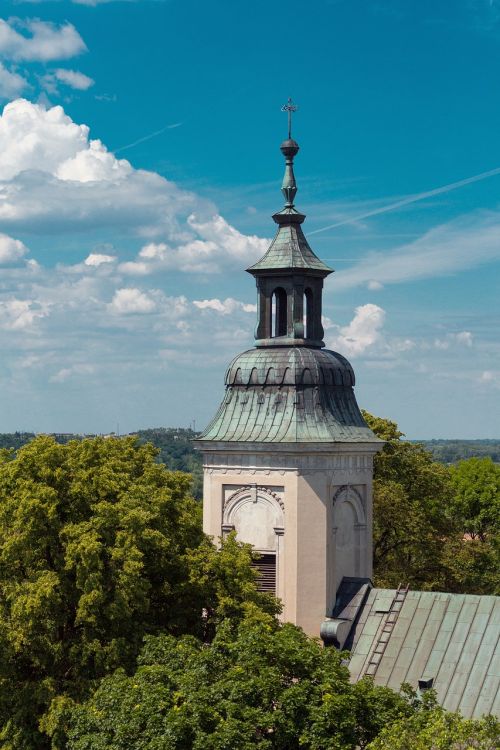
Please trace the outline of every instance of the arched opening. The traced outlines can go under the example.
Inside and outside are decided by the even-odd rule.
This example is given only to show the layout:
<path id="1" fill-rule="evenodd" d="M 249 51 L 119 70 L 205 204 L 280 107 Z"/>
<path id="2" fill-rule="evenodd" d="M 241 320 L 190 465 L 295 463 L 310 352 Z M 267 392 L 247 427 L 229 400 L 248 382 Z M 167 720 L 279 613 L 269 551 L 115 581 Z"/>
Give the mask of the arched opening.
<path id="1" fill-rule="evenodd" d="M 313 294 L 311 288 L 306 288 L 304 294 L 303 308 L 304 312 L 304 338 L 314 338 L 313 331 Z"/>
<path id="2" fill-rule="evenodd" d="M 283 597 L 283 580 L 280 572 L 283 563 L 284 509 L 283 503 L 278 496 L 263 487 L 249 486 L 241 488 L 228 498 L 224 506 L 222 522 L 222 533 L 226 534 L 232 531 L 236 532 L 238 540 L 252 545 L 255 551 L 261 556 L 253 563 L 259 574 L 257 585 L 260 591 L 264 591 Z"/>
<path id="3" fill-rule="evenodd" d="M 287 332 L 287 298 L 286 291 L 280 287 L 275 289 L 272 296 L 272 322 L 271 333 L 272 337 L 285 336 Z"/>

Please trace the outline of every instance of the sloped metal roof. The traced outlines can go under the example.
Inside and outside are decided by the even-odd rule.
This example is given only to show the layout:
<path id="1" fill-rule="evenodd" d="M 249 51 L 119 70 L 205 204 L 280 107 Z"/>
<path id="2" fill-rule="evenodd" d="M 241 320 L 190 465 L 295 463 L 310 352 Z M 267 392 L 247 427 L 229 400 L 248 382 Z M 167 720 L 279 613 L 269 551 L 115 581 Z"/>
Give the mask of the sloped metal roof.
<path id="1" fill-rule="evenodd" d="M 215 417 L 200 437 L 200 441 L 260 442 L 271 443 L 326 443 L 337 442 L 382 443 L 367 426 L 358 407 L 353 390 L 354 374 L 350 365 L 345 358 L 331 351 L 302 347 L 269 347 L 244 352 L 232 361 L 226 374 L 226 394 Z"/>
<path id="2" fill-rule="evenodd" d="M 251 273 L 258 271 L 301 269 L 306 269 L 322 272 L 325 276 L 333 271 L 318 258 L 310 247 L 299 223 L 288 223 L 280 226 L 276 235 L 264 257 L 247 270 Z"/>
<path id="3" fill-rule="evenodd" d="M 459 711 L 468 718 L 490 713 L 500 716 L 500 597 L 414 591 L 408 591 L 374 675 L 374 683 L 398 690 L 403 682 L 407 682 L 417 689 L 419 680 L 432 678 L 439 703 L 448 711 Z M 365 674 L 382 632 L 391 604 L 395 597 L 396 590 L 372 589 L 353 632 L 352 655 L 349 666 L 353 681 L 357 681 Z"/>

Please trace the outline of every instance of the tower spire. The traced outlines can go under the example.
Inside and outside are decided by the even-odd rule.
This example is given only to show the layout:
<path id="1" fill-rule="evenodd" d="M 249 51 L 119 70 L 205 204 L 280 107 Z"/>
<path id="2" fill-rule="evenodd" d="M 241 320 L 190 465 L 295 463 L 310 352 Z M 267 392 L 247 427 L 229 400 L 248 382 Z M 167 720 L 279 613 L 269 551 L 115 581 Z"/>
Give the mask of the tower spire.
<path id="1" fill-rule="evenodd" d="M 288 140 L 292 140 L 291 130 L 292 132 L 292 113 L 297 111 L 298 107 L 297 105 L 293 103 L 291 97 L 289 97 L 287 103 L 281 107 L 281 111 L 286 111 L 288 114 Z"/>
<path id="2" fill-rule="evenodd" d="M 280 149 L 285 157 L 285 171 L 283 180 L 281 190 L 285 198 L 285 209 L 293 208 L 295 198 L 297 191 L 297 187 L 293 167 L 293 161 L 295 156 L 299 150 L 299 146 L 296 141 L 292 139 L 292 114 L 297 111 L 298 107 L 293 102 L 290 97 L 287 103 L 280 108 L 288 113 L 288 139 L 282 142 Z"/>
<path id="3" fill-rule="evenodd" d="M 324 334 L 321 315 L 323 279 L 333 271 L 318 258 L 310 247 L 304 234 L 301 225 L 306 217 L 296 209 L 294 203 L 297 190 L 293 166 L 294 158 L 299 150 L 299 145 L 291 136 L 292 115 L 298 107 L 290 100 L 280 109 L 288 113 L 288 138 L 281 143 L 280 149 L 285 158 L 285 172 L 281 189 L 285 199 L 285 206 L 272 217 L 279 228 L 265 256 L 247 270 L 255 277 L 258 291 L 258 306 L 256 334 L 256 347 L 292 346 L 320 348 L 324 346 L 323 338 Z"/>

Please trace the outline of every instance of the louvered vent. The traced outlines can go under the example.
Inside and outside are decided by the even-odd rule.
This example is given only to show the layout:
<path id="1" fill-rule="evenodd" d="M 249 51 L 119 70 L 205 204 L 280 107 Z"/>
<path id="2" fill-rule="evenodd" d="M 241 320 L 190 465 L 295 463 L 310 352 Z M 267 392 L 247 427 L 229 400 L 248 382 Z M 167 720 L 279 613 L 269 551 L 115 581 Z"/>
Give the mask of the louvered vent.
<path id="1" fill-rule="evenodd" d="M 259 591 L 276 594 L 276 555 L 271 553 L 272 554 L 261 554 L 260 558 L 254 561 L 253 566 L 259 571 L 259 577 L 257 585 Z"/>

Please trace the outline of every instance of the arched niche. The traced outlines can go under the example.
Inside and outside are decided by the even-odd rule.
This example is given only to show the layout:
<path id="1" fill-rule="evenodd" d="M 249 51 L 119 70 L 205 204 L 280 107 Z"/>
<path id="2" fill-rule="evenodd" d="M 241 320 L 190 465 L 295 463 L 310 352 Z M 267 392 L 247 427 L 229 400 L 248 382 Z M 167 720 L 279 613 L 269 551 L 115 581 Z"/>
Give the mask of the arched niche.
<path id="1" fill-rule="evenodd" d="M 255 486 L 246 486 L 239 489 L 228 498 L 224 506 L 223 513 L 222 534 L 226 534 L 234 530 L 238 540 L 252 545 L 254 549 L 263 555 L 267 563 L 273 566 L 273 586 L 270 590 L 278 596 L 283 597 L 283 578 L 281 574 L 284 550 L 283 541 L 285 521 L 284 516 L 284 505 L 280 496 L 268 488 Z"/>
<path id="2" fill-rule="evenodd" d="M 365 577 L 367 573 L 366 566 L 367 533 L 366 518 L 363 497 L 356 488 L 344 485 L 336 489 L 333 495 L 333 571 L 336 591 L 343 577 Z"/>
<path id="3" fill-rule="evenodd" d="M 223 515 L 223 531 L 235 530 L 239 540 L 253 545 L 257 551 L 277 551 L 277 535 L 276 530 L 280 531 L 284 530 L 284 515 L 282 503 L 276 494 L 265 488 L 248 486 L 242 488 L 229 497 L 225 505 Z"/>

